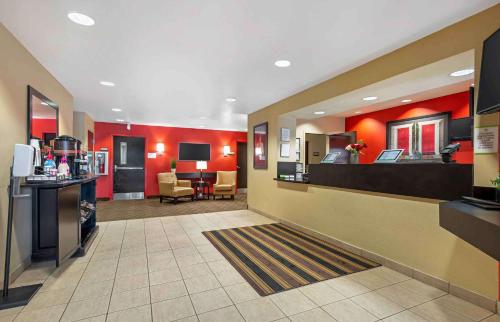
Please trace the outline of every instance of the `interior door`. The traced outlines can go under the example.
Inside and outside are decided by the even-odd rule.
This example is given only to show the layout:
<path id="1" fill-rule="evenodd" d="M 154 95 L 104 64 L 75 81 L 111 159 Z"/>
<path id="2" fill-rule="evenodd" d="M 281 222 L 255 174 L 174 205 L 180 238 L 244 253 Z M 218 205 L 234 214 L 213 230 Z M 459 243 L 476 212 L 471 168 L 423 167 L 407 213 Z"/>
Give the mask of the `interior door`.
<path id="1" fill-rule="evenodd" d="M 115 136 L 113 140 L 113 197 L 115 200 L 124 199 L 144 199 L 144 185 L 145 143 L 145 139 L 141 137 L 129 137 Z"/>
<path id="2" fill-rule="evenodd" d="M 246 189 L 247 187 L 247 143 L 245 142 L 238 142 L 237 145 L 237 183 L 238 189 Z"/>
<path id="3" fill-rule="evenodd" d="M 350 153 L 344 149 L 346 146 L 353 143 L 356 143 L 356 132 L 344 132 L 346 133 L 335 134 L 329 136 L 329 152 L 331 153 L 336 152 L 340 152 L 341 154 L 335 161 L 335 163 L 350 163 Z"/>

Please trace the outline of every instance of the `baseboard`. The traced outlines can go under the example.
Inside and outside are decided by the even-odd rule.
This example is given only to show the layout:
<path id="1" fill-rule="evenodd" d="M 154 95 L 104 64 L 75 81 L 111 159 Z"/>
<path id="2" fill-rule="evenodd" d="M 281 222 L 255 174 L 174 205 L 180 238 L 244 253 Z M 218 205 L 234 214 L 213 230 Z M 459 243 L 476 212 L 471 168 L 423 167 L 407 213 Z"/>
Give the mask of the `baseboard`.
<path id="1" fill-rule="evenodd" d="M 96 198 L 96 201 L 110 201 L 110 198 L 108 197 L 104 197 L 100 198 Z"/>
<path id="2" fill-rule="evenodd" d="M 31 265 L 31 261 L 30 257 L 26 257 L 15 269 L 11 270 L 9 280 L 10 278 L 10 284 L 12 284 L 27 268 Z"/>
<path id="3" fill-rule="evenodd" d="M 369 251 L 308 228 L 283 219 L 266 213 L 255 208 L 249 207 L 248 209 L 261 215 L 277 221 L 330 243 L 356 254 L 379 263 L 385 266 L 424 283 L 434 287 L 481 307 L 494 313 L 500 312 L 500 304 L 496 301 L 474 292 L 455 285 L 449 282 L 398 262 L 375 253 Z"/>
<path id="4" fill-rule="evenodd" d="M 156 199 L 160 198 L 160 195 L 150 195 L 146 196 L 146 199 Z"/>

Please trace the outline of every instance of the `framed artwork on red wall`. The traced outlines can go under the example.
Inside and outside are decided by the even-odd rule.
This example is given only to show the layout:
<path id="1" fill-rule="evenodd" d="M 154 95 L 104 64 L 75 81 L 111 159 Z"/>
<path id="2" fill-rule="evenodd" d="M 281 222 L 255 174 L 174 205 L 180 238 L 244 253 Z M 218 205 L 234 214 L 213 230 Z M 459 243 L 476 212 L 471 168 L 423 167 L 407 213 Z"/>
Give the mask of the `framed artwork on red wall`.
<path id="1" fill-rule="evenodd" d="M 253 165 L 254 169 L 267 169 L 268 163 L 268 123 L 266 122 L 261 124 L 254 126 L 253 131 L 253 141 L 254 145 L 253 152 Z"/>
<path id="2" fill-rule="evenodd" d="M 407 157 L 414 157 L 416 154 L 429 157 L 439 157 L 441 149 L 448 144 L 449 140 L 448 127 L 451 117 L 451 113 L 440 113 L 422 117 L 412 118 L 402 120 L 387 122 L 387 134 L 386 138 L 387 142 L 386 149 L 404 149 L 403 155 Z"/>

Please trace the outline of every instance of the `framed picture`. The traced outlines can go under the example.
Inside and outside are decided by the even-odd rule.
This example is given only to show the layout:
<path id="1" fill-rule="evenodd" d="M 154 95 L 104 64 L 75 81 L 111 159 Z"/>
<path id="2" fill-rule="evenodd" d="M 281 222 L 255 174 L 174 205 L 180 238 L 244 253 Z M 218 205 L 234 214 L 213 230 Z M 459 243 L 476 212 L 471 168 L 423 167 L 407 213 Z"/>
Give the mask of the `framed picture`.
<path id="1" fill-rule="evenodd" d="M 281 133 L 280 138 L 281 136 L 281 141 L 285 142 L 289 142 L 290 140 L 290 129 L 288 128 L 281 128 Z"/>
<path id="2" fill-rule="evenodd" d="M 268 165 L 268 123 L 266 122 L 254 126 L 253 131 L 253 165 L 254 169 L 267 169 Z"/>
<path id="3" fill-rule="evenodd" d="M 295 144 L 296 150 L 296 161 L 300 161 L 300 153 L 301 149 L 300 142 L 301 142 L 300 138 L 296 138 L 296 146 Z"/>
<path id="4" fill-rule="evenodd" d="M 281 143 L 280 146 L 280 156 L 286 158 L 290 157 L 290 143 Z"/>

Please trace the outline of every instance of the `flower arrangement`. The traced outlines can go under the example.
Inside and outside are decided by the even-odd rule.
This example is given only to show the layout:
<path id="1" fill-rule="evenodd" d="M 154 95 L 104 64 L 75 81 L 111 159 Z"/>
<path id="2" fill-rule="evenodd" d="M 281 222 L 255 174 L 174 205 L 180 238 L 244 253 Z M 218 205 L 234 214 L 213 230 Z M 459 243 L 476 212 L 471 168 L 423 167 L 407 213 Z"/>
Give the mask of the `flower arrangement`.
<path id="1" fill-rule="evenodd" d="M 170 163 L 171 167 L 171 170 L 174 174 L 176 170 L 176 160 L 174 159 L 172 159 Z"/>
<path id="2" fill-rule="evenodd" d="M 346 146 L 345 150 L 354 155 L 364 154 L 362 152 L 363 149 L 368 147 L 366 143 L 365 144 L 363 140 L 360 140 L 356 143 L 350 144 Z"/>
<path id="3" fill-rule="evenodd" d="M 493 180 L 491 180 L 492 186 L 493 184 L 495 188 L 499 190 L 500 190 L 500 176 L 498 176 Z"/>

